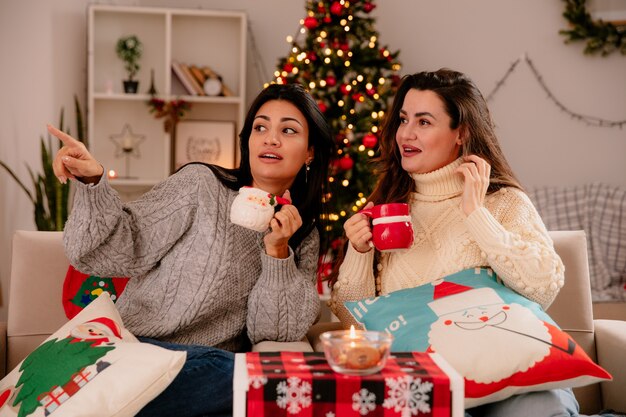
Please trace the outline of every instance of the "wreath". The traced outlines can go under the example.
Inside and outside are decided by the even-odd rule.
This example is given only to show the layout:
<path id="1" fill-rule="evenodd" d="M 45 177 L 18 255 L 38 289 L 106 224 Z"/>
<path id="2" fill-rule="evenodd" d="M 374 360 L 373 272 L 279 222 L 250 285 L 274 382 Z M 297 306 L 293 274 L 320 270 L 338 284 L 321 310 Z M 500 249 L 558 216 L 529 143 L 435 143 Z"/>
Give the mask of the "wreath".
<path id="1" fill-rule="evenodd" d="M 594 21 L 591 17 L 586 8 L 586 0 L 565 0 L 566 6 L 563 15 L 570 24 L 572 28 L 567 30 L 560 30 L 559 33 L 567 37 L 566 43 L 574 41 L 586 40 L 585 54 L 594 54 L 598 52 L 602 55 L 605 56 L 615 51 L 619 51 L 626 56 L 626 25 L 621 24 L 617 25 L 600 20 Z"/>

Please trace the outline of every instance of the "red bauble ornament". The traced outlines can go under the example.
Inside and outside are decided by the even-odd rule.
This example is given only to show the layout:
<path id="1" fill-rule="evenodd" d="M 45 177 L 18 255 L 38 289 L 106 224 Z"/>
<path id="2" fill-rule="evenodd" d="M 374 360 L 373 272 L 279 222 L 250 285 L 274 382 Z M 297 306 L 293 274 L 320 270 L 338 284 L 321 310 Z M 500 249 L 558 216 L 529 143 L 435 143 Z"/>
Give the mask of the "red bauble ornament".
<path id="1" fill-rule="evenodd" d="M 343 95 L 348 95 L 350 90 L 347 84 L 342 84 L 340 87 L 340 91 L 341 91 Z"/>
<path id="2" fill-rule="evenodd" d="M 331 17 L 327 15 L 327 17 L 326 15 L 323 19 L 324 23 L 331 23 L 332 19 Z"/>
<path id="3" fill-rule="evenodd" d="M 370 13 L 376 6 L 376 5 L 370 2 L 365 2 L 363 6 L 363 10 L 367 13 Z"/>
<path id="4" fill-rule="evenodd" d="M 311 61 L 316 61 L 317 59 L 317 55 L 312 51 L 311 51 L 307 53 L 307 58 Z"/>
<path id="5" fill-rule="evenodd" d="M 324 102 L 320 101 L 317 103 L 319 108 L 322 113 L 324 113 L 326 112 L 328 108 Z"/>
<path id="6" fill-rule="evenodd" d="M 350 48 L 348 43 L 347 43 L 340 44 L 339 48 L 345 52 L 349 51 Z"/>
<path id="7" fill-rule="evenodd" d="M 318 13 L 324 13 L 325 11 L 325 6 L 323 5 L 318 5 Z"/>
<path id="8" fill-rule="evenodd" d="M 331 13 L 336 14 L 334 15 L 339 15 L 342 13 L 343 7 L 339 2 L 333 2 L 330 8 Z"/>
<path id="9" fill-rule="evenodd" d="M 346 171 L 352 169 L 354 165 L 354 160 L 348 155 L 347 155 L 339 159 L 339 166 L 341 169 Z"/>
<path id="10" fill-rule="evenodd" d="M 294 67 L 295 66 L 291 63 L 287 62 L 283 67 L 283 70 L 287 72 L 287 73 L 291 73 Z"/>
<path id="11" fill-rule="evenodd" d="M 317 27 L 319 23 L 317 19 L 315 17 L 309 16 L 304 19 L 304 26 L 308 28 L 309 30 L 313 29 Z"/>
<path id="12" fill-rule="evenodd" d="M 335 77 L 332 75 L 328 75 L 325 80 L 327 85 L 330 87 L 331 87 L 335 86 L 337 81 Z"/>
<path id="13" fill-rule="evenodd" d="M 331 243 L 331 248 L 334 250 L 336 250 L 340 248 L 344 243 L 343 239 L 339 238 L 335 238 Z"/>
<path id="14" fill-rule="evenodd" d="M 357 102 L 361 99 L 362 95 L 361 93 L 356 93 L 352 95 L 352 99 L 356 102 Z"/>
<path id="15" fill-rule="evenodd" d="M 371 89 L 367 89 L 366 92 L 369 96 L 374 96 L 372 95 L 376 94 L 377 90 L 374 88 L 369 88 Z"/>
<path id="16" fill-rule="evenodd" d="M 370 148 L 374 148 L 377 144 L 378 143 L 378 139 L 376 135 L 372 133 L 368 133 L 363 137 L 362 142 L 365 147 Z"/>

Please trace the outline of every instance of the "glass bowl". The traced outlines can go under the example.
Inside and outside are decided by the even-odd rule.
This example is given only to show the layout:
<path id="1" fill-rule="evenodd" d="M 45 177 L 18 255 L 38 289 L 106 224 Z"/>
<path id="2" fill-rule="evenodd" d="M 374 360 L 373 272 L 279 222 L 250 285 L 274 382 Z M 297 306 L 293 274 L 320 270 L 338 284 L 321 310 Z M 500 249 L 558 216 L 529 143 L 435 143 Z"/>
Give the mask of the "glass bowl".
<path id="1" fill-rule="evenodd" d="M 366 375 L 375 373 L 379 371 L 384 367 L 389 354 L 391 345 L 393 340 L 393 336 L 387 333 L 375 331 L 352 330 L 340 330 L 323 332 L 320 336 L 324 349 L 325 356 L 331 368 L 336 372 L 348 375 Z"/>

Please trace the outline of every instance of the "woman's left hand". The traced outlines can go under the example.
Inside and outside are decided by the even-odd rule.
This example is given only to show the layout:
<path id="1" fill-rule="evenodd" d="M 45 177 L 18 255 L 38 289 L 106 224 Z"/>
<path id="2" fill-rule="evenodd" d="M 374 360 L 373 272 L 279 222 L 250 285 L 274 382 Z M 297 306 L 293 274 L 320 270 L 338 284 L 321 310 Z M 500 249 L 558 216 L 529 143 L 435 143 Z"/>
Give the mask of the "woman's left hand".
<path id="1" fill-rule="evenodd" d="M 302 225 L 302 219 L 296 207 L 290 203 L 282 206 L 280 210 L 274 214 L 274 216 L 270 222 L 270 232 L 264 236 L 264 241 L 267 255 L 283 259 L 289 257 L 289 249 L 288 242 L 290 238 Z M 281 196 L 291 202 L 289 189 Z"/>
<path id="2" fill-rule="evenodd" d="M 464 176 L 464 187 L 461 199 L 461 209 L 467 217 L 476 209 L 483 206 L 485 197 L 490 183 L 490 177 L 491 167 L 487 161 L 475 155 L 464 156 L 465 162 L 460 165 L 455 172 Z"/>

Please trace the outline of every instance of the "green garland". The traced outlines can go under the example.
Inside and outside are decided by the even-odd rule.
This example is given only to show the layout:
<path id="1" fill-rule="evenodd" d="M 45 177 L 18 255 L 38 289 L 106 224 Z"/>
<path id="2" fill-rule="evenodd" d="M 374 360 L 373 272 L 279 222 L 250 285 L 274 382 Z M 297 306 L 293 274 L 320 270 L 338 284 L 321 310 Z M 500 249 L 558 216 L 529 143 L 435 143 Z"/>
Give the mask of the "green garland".
<path id="1" fill-rule="evenodd" d="M 560 30 L 559 33 L 567 37 L 566 43 L 583 40 L 588 40 L 584 50 L 584 54 L 594 54 L 598 52 L 604 56 L 616 51 L 620 51 L 622 55 L 626 55 L 626 25 L 615 25 L 611 23 L 600 20 L 594 21 L 585 6 L 586 0 L 564 0 L 566 5 L 563 15 L 573 28 Z"/>
<path id="2" fill-rule="evenodd" d="M 586 0 L 565 0 L 566 6 L 563 15 L 573 28 L 566 30 L 560 30 L 559 33 L 567 37 L 566 43 L 574 41 L 586 40 L 585 54 L 594 54 L 598 52 L 602 55 L 605 56 L 617 50 L 626 56 L 626 25 L 615 25 L 611 23 L 600 20 L 595 22 L 587 11 L 585 6 Z"/>

